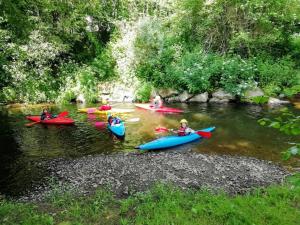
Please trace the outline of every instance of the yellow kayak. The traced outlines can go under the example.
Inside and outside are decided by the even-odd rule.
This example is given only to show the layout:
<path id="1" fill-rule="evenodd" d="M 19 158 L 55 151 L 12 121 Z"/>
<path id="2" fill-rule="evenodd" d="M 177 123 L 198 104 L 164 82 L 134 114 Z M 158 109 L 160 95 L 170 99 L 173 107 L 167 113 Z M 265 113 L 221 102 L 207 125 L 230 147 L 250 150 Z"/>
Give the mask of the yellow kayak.
<path id="1" fill-rule="evenodd" d="M 95 114 L 101 114 L 116 113 L 121 114 L 130 113 L 134 111 L 133 109 L 126 109 L 114 108 L 110 110 L 99 110 L 96 108 L 81 108 L 83 109 L 78 109 L 78 112 L 84 113 Z"/>

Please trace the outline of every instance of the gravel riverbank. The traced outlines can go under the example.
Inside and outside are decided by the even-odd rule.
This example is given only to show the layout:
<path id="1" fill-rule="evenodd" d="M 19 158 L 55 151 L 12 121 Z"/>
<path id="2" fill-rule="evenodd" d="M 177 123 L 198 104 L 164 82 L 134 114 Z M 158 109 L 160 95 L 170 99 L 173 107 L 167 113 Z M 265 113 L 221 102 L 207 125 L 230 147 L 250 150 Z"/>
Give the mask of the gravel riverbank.
<path id="1" fill-rule="evenodd" d="M 117 196 L 123 197 L 135 192 L 144 191 L 148 189 L 157 182 L 170 183 L 183 188 L 199 188 L 203 187 L 215 190 L 221 189 L 230 194 L 244 193 L 252 188 L 266 186 L 277 183 L 281 183 L 283 179 L 288 173 L 283 168 L 268 161 L 264 161 L 253 158 L 228 156 L 208 155 L 200 154 L 192 152 L 177 153 L 171 152 L 161 152 L 159 153 L 152 153 L 138 154 L 134 153 L 90 156 L 72 160 L 60 159 L 47 162 L 46 165 L 51 177 L 55 177 L 58 181 L 58 185 L 62 187 L 66 185 L 73 189 L 78 193 L 83 194 L 87 194 L 94 191 L 96 188 L 104 186 L 115 192 Z M 21 200 L 42 200 L 52 188 L 46 185 L 44 187 L 40 187 L 26 196 L 21 198 Z"/>

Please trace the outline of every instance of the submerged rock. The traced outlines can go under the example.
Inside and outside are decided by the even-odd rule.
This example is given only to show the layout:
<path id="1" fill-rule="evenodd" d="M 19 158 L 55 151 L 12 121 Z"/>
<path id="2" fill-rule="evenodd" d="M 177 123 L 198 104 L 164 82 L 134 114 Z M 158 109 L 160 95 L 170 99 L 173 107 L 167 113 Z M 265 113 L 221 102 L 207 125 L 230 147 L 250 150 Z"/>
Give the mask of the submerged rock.
<path id="1" fill-rule="evenodd" d="M 227 99 L 222 99 L 216 98 L 212 98 L 208 101 L 211 103 L 227 103 L 231 100 Z"/>

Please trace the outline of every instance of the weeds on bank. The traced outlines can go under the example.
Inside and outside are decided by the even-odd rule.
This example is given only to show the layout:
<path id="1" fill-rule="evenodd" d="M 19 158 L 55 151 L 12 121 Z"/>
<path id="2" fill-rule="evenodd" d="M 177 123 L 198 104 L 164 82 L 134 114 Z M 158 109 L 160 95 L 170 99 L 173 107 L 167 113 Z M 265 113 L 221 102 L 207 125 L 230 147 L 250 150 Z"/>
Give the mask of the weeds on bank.
<path id="1" fill-rule="evenodd" d="M 229 196 L 223 193 L 215 194 L 206 190 L 193 191 L 195 190 L 181 190 L 171 186 L 159 184 L 146 193 L 138 193 L 126 199 L 116 199 L 111 192 L 104 190 L 98 190 L 90 197 L 77 196 L 73 193 L 67 192 L 63 193 L 56 190 L 44 203 L 31 204 L 19 203 L 2 200 L 0 203 L 0 224 L 28 224 L 32 225 L 37 224 L 58 224 L 62 225 L 77 224 L 188 224 L 275 224 L 295 225 L 300 223 L 300 175 L 299 174 L 287 179 L 287 182 L 283 185 L 279 185 L 263 189 L 257 189 L 252 192 L 245 195 Z"/>

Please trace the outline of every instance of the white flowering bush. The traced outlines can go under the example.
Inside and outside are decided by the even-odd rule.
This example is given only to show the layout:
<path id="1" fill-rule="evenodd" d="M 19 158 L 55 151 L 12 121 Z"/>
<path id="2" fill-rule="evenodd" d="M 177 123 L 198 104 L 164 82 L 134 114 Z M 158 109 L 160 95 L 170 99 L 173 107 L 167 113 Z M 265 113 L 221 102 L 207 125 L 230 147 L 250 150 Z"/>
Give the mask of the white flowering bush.
<path id="1" fill-rule="evenodd" d="M 55 78 L 52 71 L 57 57 L 65 51 L 65 46 L 55 43 L 48 42 L 44 36 L 37 30 L 35 30 L 30 35 L 27 43 L 23 45 L 14 45 L 14 50 L 10 56 L 14 59 L 2 66 L 4 70 L 10 77 L 10 85 L 3 90 L 4 98 L 8 101 L 31 102 L 43 102 L 55 100 L 59 79 Z"/>

